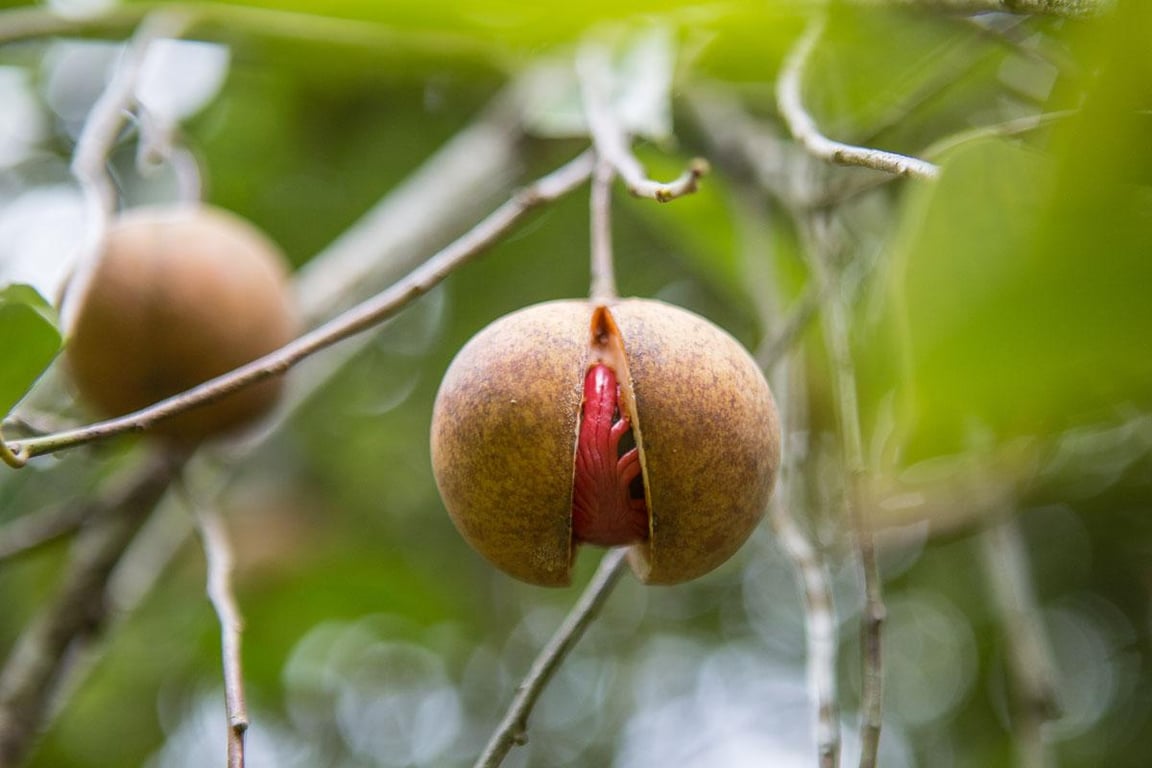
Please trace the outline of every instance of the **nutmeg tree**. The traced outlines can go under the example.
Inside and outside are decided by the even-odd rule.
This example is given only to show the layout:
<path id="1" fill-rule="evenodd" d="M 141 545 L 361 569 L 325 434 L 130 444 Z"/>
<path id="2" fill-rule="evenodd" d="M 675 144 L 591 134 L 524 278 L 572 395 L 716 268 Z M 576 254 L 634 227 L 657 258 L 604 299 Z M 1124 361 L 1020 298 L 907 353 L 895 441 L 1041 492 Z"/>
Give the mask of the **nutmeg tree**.
<path id="1" fill-rule="evenodd" d="M 47 3 L 0 11 L 0 407 L 0 656 L 0 766 L 621 765 L 1141 765 L 1149 752 L 1147 583 L 1149 440 L 1148 94 L 1150 13 L 1138 2 L 983 0 L 578 6 L 291 3 Z"/>

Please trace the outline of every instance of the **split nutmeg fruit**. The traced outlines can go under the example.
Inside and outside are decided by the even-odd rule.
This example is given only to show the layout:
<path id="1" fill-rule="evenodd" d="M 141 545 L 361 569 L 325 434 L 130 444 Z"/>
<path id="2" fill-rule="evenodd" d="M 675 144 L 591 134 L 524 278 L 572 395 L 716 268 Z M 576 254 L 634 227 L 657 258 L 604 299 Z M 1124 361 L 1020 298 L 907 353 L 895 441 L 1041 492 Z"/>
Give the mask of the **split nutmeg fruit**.
<path id="1" fill-rule="evenodd" d="M 512 576 L 537 585 L 568 585 L 576 545 L 628 546 L 631 569 L 647 584 L 674 584 L 702 576 L 728 559 L 751 534 L 766 508 L 779 465 L 780 439 L 777 413 L 769 387 L 752 358 L 731 336 L 697 315 L 655 300 L 627 299 L 603 306 L 584 301 L 556 301 L 529 307 L 492 322 L 459 352 L 443 379 L 434 409 L 431 442 L 434 473 L 447 509 L 464 538 L 487 559 Z"/>
<path id="2" fill-rule="evenodd" d="M 123 415 L 177 394 L 275 350 L 293 338 L 298 325 L 287 282 L 287 261 L 277 246 L 247 221 L 220 209 L 200 205 L 175 207 L 143 207 L 127 211 L 110 224 L 99 259 L 75 298 L 66 295 L 64 310 L 73 314 L 65 355 L 67 367 L 82 399 L 106 415 Z M 273 406 L 280 391 L 280 378 L 252 385 L 216 401 L 157 423 L 153 432 L 174 442 L 191 443 L 232 430 L 259 417 Z"/>

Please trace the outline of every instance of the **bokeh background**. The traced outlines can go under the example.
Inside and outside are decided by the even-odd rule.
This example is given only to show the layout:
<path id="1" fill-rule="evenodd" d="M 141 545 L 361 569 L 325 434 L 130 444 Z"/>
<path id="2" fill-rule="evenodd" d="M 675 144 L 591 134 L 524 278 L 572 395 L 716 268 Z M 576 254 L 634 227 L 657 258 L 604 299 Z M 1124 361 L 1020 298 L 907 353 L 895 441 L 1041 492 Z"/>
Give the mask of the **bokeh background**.
<path id="1" fill-rule="evenodd" d="M 868 169 L 825 168 L 789 141 L 775 108 L 774 82 L 817 3 L 523 3 L 471 0 L 437 3 L 292 0 L 198 5 L 204 18 L 155 70 L 154 99 L 167 105 L 204 170 L 206 199 L 249 218 L 281 244 L 311 291 L 322 271 L 363 270 L 338 300 L 311 304 L 313 323 L 401 275 L 521 185 L 576 155 L 588 143 L 571 124 L 570 69 L 574 49 L 587 35 L 657 46 L 636 68 L 636 93 L 663 93 L 660 72 L 670 77 L 669 111 L 636 150 L 655 178 L 672 178 L 696 155 L 714 166 L 698 194 L 666 205 L 615 195 L 615 241 L 621 293 L 665 299 L 713 319 L 753 350 L 774 338 L 781 315 L 812 288 L 809 250 L 830 240 L 838 299 L 849 304 L 867 463 L 865 512 L 877 537 L 887 599 L 883 767 L 1144 766 L 1152 753 L 1152 203 L 1152 18 L 1141 2 L 1118 2 L 1100 18 L 948 13 L 904 3 L 837 3 L 804 77 L 804 97 L 826 134 L 940 161 L 939 182 L 892 181 Z M 488 321 L 533 302 L 587 294 L 588 202 L 584 189 L 549 208 L 368 337 L 300 368 L 301 394 L 261 435 L 211 451 L 193 467 L 185 495 L 221 506 L 237 555 L 236 588 L 244 615 L 250 767 L 471 765 L 528 667 L 595 567 L 597 553 L 581 552 L 575 587 L 552 591 L 520 584 L 495 571 L 463 544 L 440 503 L 429 465 L 427 434 L 436 385 L 456 350 Z M 646 589 L 628 575 L 544 695 L 509 766 L 815 766 L 802 611 L 796 576 L 767 524 L 733 559 L 695 584 Z M 196 767 L 223 763 L 224 722 L 218 626 L 203 592 L 204 558 L 176 493 L 160 506 L 112 582 L 113 621 L 80 662 L 82 684 L 64 699 L 30 764 L 39 768 Z M 77 134 L 130 34 L 150 4 L 63 0 L 0 10 L 0 283 L 30 283 L 52 300 L 83 229 L 81 198 L 67 167 Z M 836 596 L 845 765 L 856 761 L 861 583 L 842 503 L 846 485 L 834 410 L 835 380 L 819 311 L 773 373 L 792 427 L 784 501 L 825 554 Z M 0 473 L 0 525 L 97 494 L 139 459 L 139 443 L 117 441 Z M 0 563 L 0 648 L 6 651 L 55 587 L 70 551 L 67 539 Z M 397 194 L 455 137 L 482 125 L 499 137 L 469 163 L 448 164 L 410 210 L 335 266 L 330 245 Z M 127 206 L 174 198 L 177 184 L 166 167 L 144 175 L 135 166 L 136 132 L 127 130 L 110 162 Z M 88 418 L 53 369 L 15 412 L 55 424 Z M 1052 684 L 1043 702 L 1021 698 L 1019 680 L 1031 670 Z M 1041 641 L 1017 663 L 1021 623 Z M 978 129 L 1022 120 L 1033 129 L 981 135 Z M 509 88 L 534 77 L 545 84 L 512 99 Z M 814 220 L 832 235 L 814 242 Z M 1042 724 L 1036 707 L 1057 705 Z"/>

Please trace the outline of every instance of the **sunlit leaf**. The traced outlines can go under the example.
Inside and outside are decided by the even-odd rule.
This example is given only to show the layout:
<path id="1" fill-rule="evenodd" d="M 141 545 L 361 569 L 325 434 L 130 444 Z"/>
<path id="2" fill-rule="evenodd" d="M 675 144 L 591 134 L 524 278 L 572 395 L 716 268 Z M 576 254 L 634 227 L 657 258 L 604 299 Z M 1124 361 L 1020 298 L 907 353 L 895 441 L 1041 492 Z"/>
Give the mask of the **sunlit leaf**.
<path id="1" fill-rule="evenodd" d="M 958 151 L 945 165 L 939 184 L 916 189 L 907 201 L 890 292 L 906 365 L 899 388 L 906 411 L 909 445 L 914 456 L 960 451 L 978 437 L 1003 439 L 1041 434 L 1104 417 L 1124 407 L 1150 405 L 1152 362 L 1146 348 L 1152 327 L 1152 304 L 1146 299 L 1152 271 L 1143 243 L 1152 239 L 1152 210 L 1136 189 L 1110 191 L 1107 215 L 1066 209 L 1067 192 L 1050 163 L 1035 153 L 1001 142 L 987 142 Z M 1054 240 L 1051 228 L 1075 229 L 1077 235 Z M 1098 184 L 1095 196 L 1109 191 Z"/>
<path id="2" fill-rule="evenodd" d="M 56 355 L 62 343 L 52 307 L 29 285 L 9 285 L 0 291 L 0 412 L 6 413 L 20 400 Z"/>

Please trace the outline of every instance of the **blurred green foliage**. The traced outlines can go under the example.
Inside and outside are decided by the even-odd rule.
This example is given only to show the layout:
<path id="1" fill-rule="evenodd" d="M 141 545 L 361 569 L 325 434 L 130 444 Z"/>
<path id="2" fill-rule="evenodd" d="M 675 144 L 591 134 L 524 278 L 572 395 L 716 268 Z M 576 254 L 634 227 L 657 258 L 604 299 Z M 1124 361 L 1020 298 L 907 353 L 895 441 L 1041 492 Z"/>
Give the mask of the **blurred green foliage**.
<path id="1" fill-rule="evenodd" d="M 8 411 L 20 400 L 59 350 L 61 339 L 56 327 L 55 314 L 50 304 L 30 286 L 17 284 L 4 287 L 0 292 L 0 347 L 3 351 L 4 362 L 0 369 L 0 410 Z"/>

